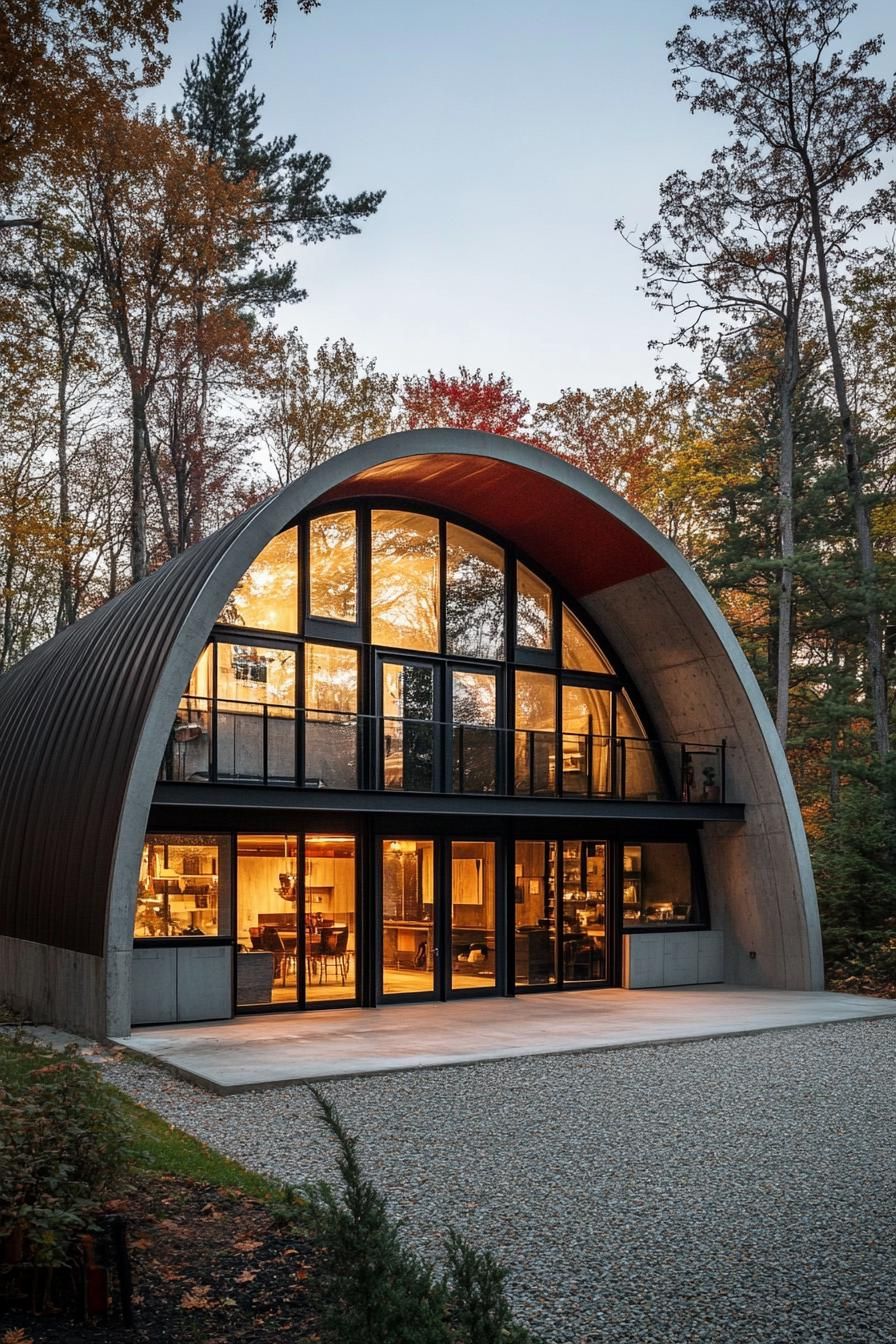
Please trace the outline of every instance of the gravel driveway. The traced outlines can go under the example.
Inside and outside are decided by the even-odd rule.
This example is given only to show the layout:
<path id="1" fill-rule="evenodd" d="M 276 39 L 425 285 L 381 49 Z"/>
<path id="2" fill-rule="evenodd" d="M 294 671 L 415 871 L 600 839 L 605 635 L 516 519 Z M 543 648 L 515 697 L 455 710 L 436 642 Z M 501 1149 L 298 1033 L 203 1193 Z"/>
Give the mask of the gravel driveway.
<path id="1" fill-rule="evenodd" d="M 721 1344 L 861 1344 L 896 1340 L 896 1020 L 886 1019 L 657 1047 L 541 1057 L 336 1081 L 325 1086 L 360 1141 L 361 1156 L 420 1247 L 434 1249 L 447 1222 L 503 1258 L 519 1317 L 550 1344 L 717 1342 Z M 105 1069 L 110 1081 L 244 1165 L 293 1181 L 333 1174 L 332 1153 L 302 1086 L 217 1098 L 148 1065 L 126 1059 Z"/>

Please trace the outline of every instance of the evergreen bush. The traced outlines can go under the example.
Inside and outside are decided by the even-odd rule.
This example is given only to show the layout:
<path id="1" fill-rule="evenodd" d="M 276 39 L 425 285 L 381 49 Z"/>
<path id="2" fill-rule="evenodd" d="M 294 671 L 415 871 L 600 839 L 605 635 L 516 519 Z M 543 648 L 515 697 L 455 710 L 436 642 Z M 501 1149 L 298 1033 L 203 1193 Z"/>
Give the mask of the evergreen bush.
<path id="1" fill-rule="evenodd" d="M 357 1141 L 345 1129 L 332 1103 L 315 1088 L 310 1088 L 324 1124 L 336 1140 L 342 1189 L 337 1192 L 326 1182 L 305 1184 L 302 1220 L 319 1253 L 315 1284 L 321 1344 L 538 1344 L 526 1330 L 515 1324 L 503 1290 L 507 1273 L 489 1253 L 479 1253 L 458 1234 L 449 1230 L 447 1242 L 448 1264 L 443 1276 L 402 1242 L 399 1224 L 389 1215 L 383 1195 L 362 1174 L 357 1157 Z"/>

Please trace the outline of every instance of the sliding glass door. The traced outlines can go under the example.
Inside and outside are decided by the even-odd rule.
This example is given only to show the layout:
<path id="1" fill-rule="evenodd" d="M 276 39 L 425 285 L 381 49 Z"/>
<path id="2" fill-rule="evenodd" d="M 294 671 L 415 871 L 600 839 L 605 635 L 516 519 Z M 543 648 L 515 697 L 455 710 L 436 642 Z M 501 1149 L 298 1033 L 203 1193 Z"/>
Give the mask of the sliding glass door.
<path id="1" fill-rule="evenodd" d="M 444 998 L 454 994 L 495 990 L 498 983 L 497 877 L 497 844 L 490 840 L 442 840 L 394 837 L 379 840 L 381 908 L 380 931 L 380 984 L 382 997 Z"/>
<path id="2" fill-rule="evenodd" d="M 438 980 L 439 946 L 437 940 L 436 902 L 435 842 L 430 839 L 393 838 L 380 840 L 381 934 L 381 983 L 383 996 L 410 995 L 435 997 Z"/>
<path id="3" fill-rule="evenodd" d="M 608 846 L 606 842 L 574 840 L 517 841 L 514 865 L 514 929 L 515 981 L 518 988 L 553 986 L 593 986 L 609 983 L 616 960 L 613 939 L 618 935 L 608 902 Z"/>
<path id="4" fill-rule="evenodd" d="M 358 958 L 356 896 L 356 839 L 352 836 L 319 834 L 293 835 L 242 834 L 237 837 L 236 890 L 236 1008 L 295 1007 L 357 1001 Z"/>

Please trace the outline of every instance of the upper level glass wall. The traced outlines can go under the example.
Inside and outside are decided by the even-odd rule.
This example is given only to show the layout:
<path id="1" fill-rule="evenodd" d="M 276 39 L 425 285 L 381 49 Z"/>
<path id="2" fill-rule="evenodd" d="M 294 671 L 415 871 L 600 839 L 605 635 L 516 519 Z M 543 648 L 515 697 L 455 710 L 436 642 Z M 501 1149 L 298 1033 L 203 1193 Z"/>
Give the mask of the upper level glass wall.
<path id="1" fill-rule="evenodd" d="M 305 644 L 305 705 L 306 709 L 304 778 L 306 786 L 321 787 L 356 788 L 358 783 L 358 654 L 355 649 L 310 643 Z"/>
<path id="2" fill-rule="evenodd" d="M 612 668 L 594 641 L 565 604 L 562 608 L 561 655 L 562 666 L 566 669 L 606 675 L 612 675 Z"/>
<path id="3" fill-rule="evenodd" d="M 294 634 L 298 631 L 299 584 L 298 528 L 292 527 L 276 536 L 255 560 L 232 593 L 219 618 L 221 624 Z"/>
<path id="4" fill-rule="evenodd" d="M 621 688 L 616 697 L 616 732 L 620 741 L 621 771 L 624 777 L 624 795 L 629 798 L 647 800 L 662 798 L 662 787 L 654 753 L 646 741 L 644 727 L 627 693 Z"/>
<path id="5" fill-rule="evenodd" d="M 222 614 L 218 625 L 245 627 L 246 636 L 218 631 L 212 652 L 199 658 L 161 767 L 163 779 L 281 781 L 323 787 L 519 793 L 651 800 L 669 795 L 664 769 L 632 702 L 584 617 L 550 582 L 505 546 L 452 518 L 373 502 L 314 516 L 274 538 L 250 568 Z M 687 797 L 708 802 L 724 796 L 722 749 L 709 747 L 706 757 L 687 756 L 694 782 Z M 308 625 L 298 638 L 303 609 Z"/>
<path id="6" fill-rule="evenodd" d="M 446 652 L 451 655 L 500 661 L 505 657 L 505 570 L 503 548 L 475 533 L 450 522 L 446 525 Z"/>
<path id="7" fill-rule="evenodd" d="M 354 623 L 358 620 L 358 577 L 356 516 L 354 511 L 341 511 L 312 519 L 309 524 L 309 585 L 308 609 L 310 617 Z"/>
<path id="8" fill-rule="evenodd" d="M 516 616 L 516 642 L 519 647 L 545 651 L 550 651 L 553 646 L 553 621 L 552 617 L 553 595 L 550 587 L 520 561 L 516 567 L 517 591 Z"/>
<path id="9" fill-rule="evenodd" d="M 373 509 L 371 515 L 371 639 L 374 644 L 395 648 L 437 653 L 440 648 L 440 544 L 438 519 L 429 516 L 393 509 Z"/>
<path id="10" fill-rule="evenodd" d="M 514 583 L 509 589 L 504 546 L 454 521 L 410 510 L 372 507 L 369 512 L 369 607 L 371 643 L 382 647 L 497 662 L 507 659 L 507 592 L 515 594 L 515 645 L 537 662 L 551 661 L 555 646 L 555 603 L 559 627 L 560 665 L 568 671 L 614 677 L 611 664 L 583 624 L 565 603 L 557 603 L 553 586 L 518 559 L 511 572 Z M 315 516 L 307 524 L 307 565 L 304 607 L 317 635 L 332 621 L 333 638 L 358 642 L 364 622 L 359 510 L 348 509 Z M 300 629 L 299 528 L 291 527 L 272 540 L 244 576 L 219 617 L 219 624 L 293 635 Z"/>
<path id="11" fill-rule="evenodd" d="M 217 644 L 217 700 L 273 706 L 295 707 L 296 673 L 296 655 L 294 651 L 251 644 Z"/>

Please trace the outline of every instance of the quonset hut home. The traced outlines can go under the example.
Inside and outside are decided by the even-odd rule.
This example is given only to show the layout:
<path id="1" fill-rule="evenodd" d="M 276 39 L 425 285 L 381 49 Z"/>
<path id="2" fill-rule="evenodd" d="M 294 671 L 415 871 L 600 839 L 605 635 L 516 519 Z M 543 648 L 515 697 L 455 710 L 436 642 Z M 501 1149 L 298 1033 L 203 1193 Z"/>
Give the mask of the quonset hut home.
<path id="1" fill-rule="evenodd" d="M 365 443 L 323 464 L 37 649 L 0 678 L 0 997 L 35 1017 L 101 1036 L 125 1036 L 133 1025 L 230 1018 L 233 1014 L 366 1007 L 412 1000 L 716 982 L 805 990 L 822 986 L 821 940 L 807 844 L 787 764 L 756 681 L 720 612 L 683 556 L 622 498 L 560 460 L 511 440 L 458 430 L 419 430 Z"/>

